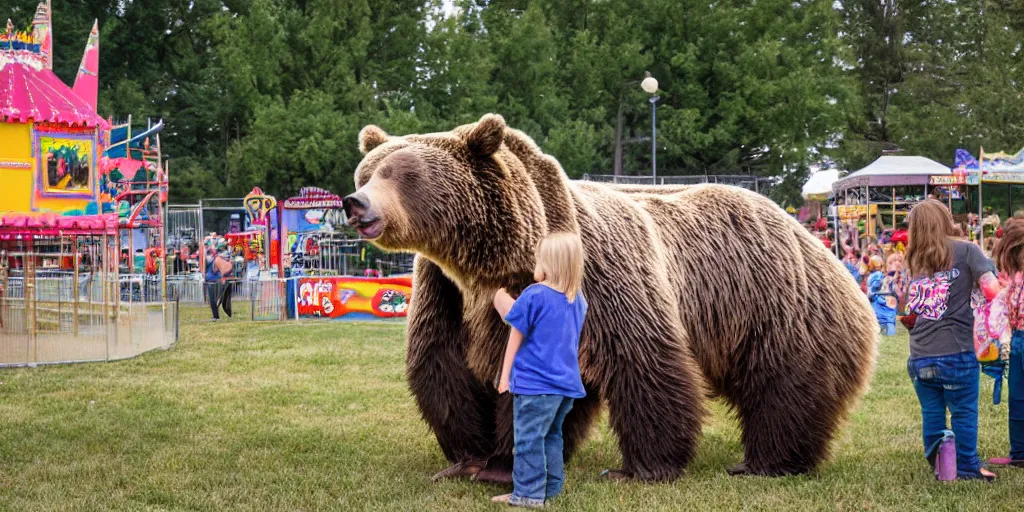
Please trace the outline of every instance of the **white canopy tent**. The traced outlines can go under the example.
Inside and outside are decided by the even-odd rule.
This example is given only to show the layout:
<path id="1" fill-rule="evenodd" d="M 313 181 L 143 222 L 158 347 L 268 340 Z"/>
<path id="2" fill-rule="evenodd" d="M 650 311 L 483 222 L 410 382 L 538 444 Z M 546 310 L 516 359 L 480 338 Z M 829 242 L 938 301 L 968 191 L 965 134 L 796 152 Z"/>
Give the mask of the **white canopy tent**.
<path id="1" fill-rule="evenodd" d="M 802 196 L 805 200 L 812 201 L 826 201 L 831 194 L 833 185 L 839 178 L 839 170 L 832 169 L 820 170 L 811 175 L 803 186 L 802 191 Z"/>

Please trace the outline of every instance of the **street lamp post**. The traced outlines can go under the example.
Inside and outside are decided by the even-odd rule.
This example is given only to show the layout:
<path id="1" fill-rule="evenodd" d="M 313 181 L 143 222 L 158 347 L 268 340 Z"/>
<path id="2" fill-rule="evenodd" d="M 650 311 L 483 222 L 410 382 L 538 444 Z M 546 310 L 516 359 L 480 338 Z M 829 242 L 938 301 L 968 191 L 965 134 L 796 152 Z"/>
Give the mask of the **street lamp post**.
<path id="1" fill-rule="evenodd" d="M 656 157 L 656 106 L 659 96 L 657 96 L 658 86 L 658 81 L 648 73 L 647 77 L 642 80 L 641 87 L 645 92 L 652 95 L 649 100 L 652 107 L 652 130 L 651 134 L 652 144 L 652 184 L 657 184 Z"/>

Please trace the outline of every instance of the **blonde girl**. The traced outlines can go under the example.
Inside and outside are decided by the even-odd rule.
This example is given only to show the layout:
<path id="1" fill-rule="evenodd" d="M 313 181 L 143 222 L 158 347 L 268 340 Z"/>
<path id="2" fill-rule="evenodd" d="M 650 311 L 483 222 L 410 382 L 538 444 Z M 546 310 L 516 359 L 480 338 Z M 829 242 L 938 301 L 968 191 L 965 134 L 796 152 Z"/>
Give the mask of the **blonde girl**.
<path id="1" fill-rule="evenodd" d="M 580 290 L 583 278 L 584 253 L 580 237 L 570 233 L 557 233 L 545 237 L 537 247 L 534 277 L 536 283 L 526 288 L 518 299 L 514 299 L 502 288 L 494 297 L 494 306 L 511 328 L 498 388 L 499 393 L 511 392 L 513 396 L 514 426 L 514 440 L 513 493 L 493 497 L 492 501 L 522 507 L 541 507 L 561 492 L 564 482 L 562 424 L 574 401 L 586 395 L 581 379 L 578 361 L 579 338 L 588 306 Z"/>

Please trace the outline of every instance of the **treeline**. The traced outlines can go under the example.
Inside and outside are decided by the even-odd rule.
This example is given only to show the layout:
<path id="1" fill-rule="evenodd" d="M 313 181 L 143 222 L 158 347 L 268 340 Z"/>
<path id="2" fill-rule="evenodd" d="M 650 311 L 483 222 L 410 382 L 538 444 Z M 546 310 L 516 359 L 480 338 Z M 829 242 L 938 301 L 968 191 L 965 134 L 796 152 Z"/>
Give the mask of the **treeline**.
<path id="1" fill-rule="evenodd" d="M 886 151 L 899 150 L 951 163 L 955 148 L 1009 150 L 1024 145 L 1024 1 L 1007 0 L 53 0 L 56 73 L 71 84 L 93 17 L 101 25 L 101 115 L 164 118 L 163 148 L 172 159 L 172 200 L 178 202 L 207 197 L 241 196 L 255 185 L 282 197 L 310 184 L 341 192 L 352 189 L 352 172 L 360 159 L 355 136 L 364 124 L 377 123 L 393 134 L 445 130 L 496 111 L 557 157 L 571 176 L 615 171 L 616 140 L 621 140 L 621 173 L 647 175 L 650 171 L 650 106 L 638 83 L 647 70 L 661 82 L 657 132 L 659 174 L 746 173 L 786 177 L 777 200 L 795 199 L 809 165 L 830 159 L 855 169 Z M 7 0 L 6 14 L 21 28 L 29 24 L 37 0 Z"/>

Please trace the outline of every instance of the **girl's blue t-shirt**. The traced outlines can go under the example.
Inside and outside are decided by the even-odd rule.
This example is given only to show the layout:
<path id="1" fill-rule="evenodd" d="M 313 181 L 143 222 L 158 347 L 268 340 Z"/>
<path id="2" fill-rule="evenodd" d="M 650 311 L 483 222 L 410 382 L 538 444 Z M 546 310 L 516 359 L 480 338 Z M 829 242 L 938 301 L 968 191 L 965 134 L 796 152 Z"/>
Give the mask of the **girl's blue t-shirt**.
<path id="1" fill-rule="evenodd" d="M 583 398 L 586 394 L 581 380 L 578 359 L 579 339 L 587 309 L 586 301 L 580 292 L 571 304 L 564 294 L 543 284 L 534 284 L 525 289 L 506 316 L 505 321 L 523 334 L 523 341 L 515 357 L 510 376 L 510 391 L 515 394 L 526 395 L 558 395 L 574 398 Z"/>

